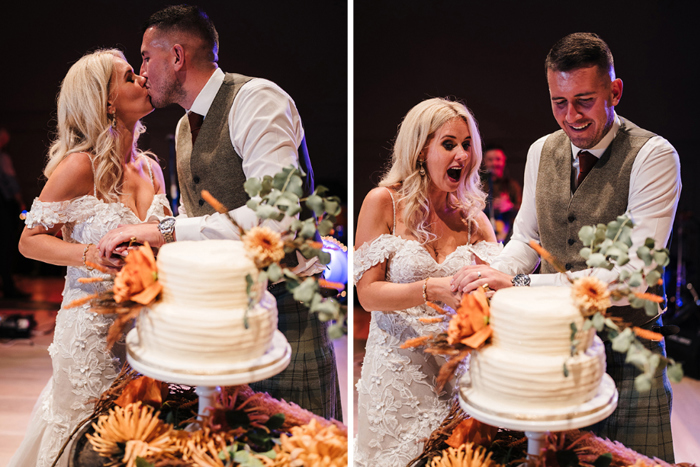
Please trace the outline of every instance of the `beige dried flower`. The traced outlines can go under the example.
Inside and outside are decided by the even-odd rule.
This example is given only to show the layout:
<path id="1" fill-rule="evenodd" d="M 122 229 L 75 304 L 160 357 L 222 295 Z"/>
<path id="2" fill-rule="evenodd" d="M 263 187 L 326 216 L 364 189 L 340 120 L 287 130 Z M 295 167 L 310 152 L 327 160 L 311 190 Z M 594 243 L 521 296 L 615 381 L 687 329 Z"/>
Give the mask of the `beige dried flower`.
<path id="1" fill-rule="evenodd" d="M 347 433 L 332 424 L 324 427 L 313 418 L 309 424 L 292 428 L 289 436 L 283 434 L 280 439 L 281 444 L 274 463 L 276 467 L 343 467 L 348 466 L 348 442 Z"/>
<path id="2" fill-rule="evenodd" d="M 114 458 L 123 454 L 122 458 L 114 461 L 111 465 L 122 463 L 129 467 L 134 467 L 137 457 L 148 459 L 157 456 L 172 456 L 177 452 L 177 448 L 174 444 L 172 437 L 174 433 L 172 425 L 165 423 L 158 418 L 158 414 L 152 407 L 136 402 L 123 407 L 114 407 L 108 414 L 100 416 L 96 423 L 92 423 L 96 434 L 87 436 L 94 450 L 102 456 Z"/>
<path id="3" fill-rule="evenodd" d="M 256 226 L 251 228 L 242 238 L 245 247 L 258 268 L 264 268 L 283 259 L 284 255 L 284 244 L 279 233 L 273 231 L 267 227 Z"/>
<path id="4" fill-rule="evenodd" d="M 450 447 L 442 451 L 441 456 L 433 457 L 430 463 L 430 467 L 497 467 L 501 465 L 491 459 L 491 453 L 487 453 L 487 450 L 481 446 L 478 446 L 472 443 L 468 443 L 460 445 L 457 449 Z"/>
<path id="5" fill-rule="evenodd" d="M 575 304 L 580 310 L 583 316 L 587 317 L 593 315 L 597 312 L 604 313 L 611 306 L 610 295 L 607 285 L 595 276 L 585 276 L 574 281 L 572 288 L 572 295 Z"/>

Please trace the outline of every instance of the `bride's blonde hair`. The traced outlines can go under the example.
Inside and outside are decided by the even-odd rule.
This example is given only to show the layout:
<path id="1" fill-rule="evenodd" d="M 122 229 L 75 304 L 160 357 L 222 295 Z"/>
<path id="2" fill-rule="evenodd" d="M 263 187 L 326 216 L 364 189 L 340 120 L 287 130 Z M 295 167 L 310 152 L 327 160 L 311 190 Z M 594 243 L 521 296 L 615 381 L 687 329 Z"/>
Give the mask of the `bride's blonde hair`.
<path id="1" fill-rule="evenodd" d="M 430 230 L 428 222 L 429 208 L 428 192 L 430 184 L 429 174 L 421 176 L 419 172 L 419 155 L 430 143 L 436 132 L 446 123 L 459 117 L 467 124 L 471 137 L 471 155 L 463 172 L 458 189 L 448 196 L 448 205 L 454 209 L 459 210 L 467 225 L 485 206 L 485 194 L 481 189 L 481 183 L 478 170 L 481 164 L 482 156 L 481 140 L 476 121 L 465 105 L 461 103 L 441 98 L 432 98 L 419 103 L 408 112 L 400 126 L 394 145 L 391 166 L 380 182 L 379 186 L 398 186 L 399 199 L 403 204 L 403 222 L 412 234 L 422 243 L 428 242 L 436 237 Z"/>
<path id="2" fill-rule="evenodd" d="M 108 100 L 114 95 L 110 95 L 114 72 L 114 58 L 118 57 L 126 61 L 125 57 L 119 49 L 103 49 L 85 55 L 70 68 L 61 85 L 57 105 L 57 134 L 49 149 L 48 160 L 44 173 L 47 178 L 51 175 L 62 160 L 71 153 L 84 152 L 90 154 L 94 170 L 94 183 L 99 197 L 110 202 L 118 201 L 123 175 L 123 156 L 119 151 L 123 136 L 112 127 L 112 120 L 117 117 L 108 115 Z M 145 131 L 145 127 L 139 120 L 135 129 L 132 149 L 135 154 L 144 154 L 137 147 L 138 137 Z"/>

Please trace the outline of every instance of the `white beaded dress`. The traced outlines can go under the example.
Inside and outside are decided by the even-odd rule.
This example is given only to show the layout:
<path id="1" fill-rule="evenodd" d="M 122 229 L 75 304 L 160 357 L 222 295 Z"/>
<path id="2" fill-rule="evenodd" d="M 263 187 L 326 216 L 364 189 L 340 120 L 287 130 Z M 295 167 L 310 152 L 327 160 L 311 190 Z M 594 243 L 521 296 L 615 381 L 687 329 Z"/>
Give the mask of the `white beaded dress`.
<path id="1" fill-rule="evenodd" d="M 423 324 L 418 318 L 439 316 L 437 312 L 426 305 L 422 305 L 390 313 L 373 310 L 360 380 L 356 386 L 358 394 L 357 433 L 354 444 L 354 466 L 403 467 L 422 452 L 423 442 L 442 422 L 449 412 L 456 388 L 449 382 L 440 394 L 436 389 L 436 379 L 440 368 L 445 362 L 444 358 L 424 353 L 423 347 L 404 349 L 399 348 L 408 339 L 446 331 L 447 323 Z M 386 280 L 393 283 L 413 283 L 429 277 L 444 277 L 454 275 L 462 266 L 474 264 L 477 256 L 487 264 L 501 252 L 502 244 L 482 242 L 460 246 L 440 263 L 417 241 L 404 239 L 391 233 L 379 236 L 354 252 L 354 282 L 358 282 L 366 271 L 386 260 Z"/>
<path id="2" fill-rule="evenodd" d="M 102 277 L 106 275 L 94 270 L 89 271 L 84 267 L 68 267 L 61 308 L 57 315 L 53 341 L 48 350 L 52 360 L 53 374 L 36 403 L 24 440 L 10 461 L 9 466 L 50 466 L 67 438 L 77 425 L 92 413 L 94 403 L 116 378 L 125 359 L 125 347 L 123 342 L 115 344 L 111 352 L 106 349 L 106 335 L 114 317 L 99 314 L 89 311 L 89 304 L 69 309 L 63 308 L 71 301 L 107 289 L 110 285 L 104 283 L 82 284 L 77 281 L 82 277 Z M 39 225 L 49 228 L 61 223 L 63 239 L 70 243 L 97 244 L 104 235 L 121 224 L 135 224 L 164 218 L 168 209 L 168 202 L 165 194 L 156 194 L 143 221 L 123 203 L 107 203 L 90 194 L 64 202 L 45 202 L 35 199 L 25 223 L 30 229 Z M 67 465 L 68 453 L 66 449 L 58 465 Z"/>

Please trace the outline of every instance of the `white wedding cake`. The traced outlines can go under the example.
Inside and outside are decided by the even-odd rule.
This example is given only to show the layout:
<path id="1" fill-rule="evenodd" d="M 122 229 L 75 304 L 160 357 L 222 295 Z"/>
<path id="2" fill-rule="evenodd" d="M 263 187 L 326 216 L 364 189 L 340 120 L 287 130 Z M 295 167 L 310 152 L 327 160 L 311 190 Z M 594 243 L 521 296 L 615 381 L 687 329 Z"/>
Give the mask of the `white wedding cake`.
<path id="1" fill-rule="evenodd" d="M 162 299 L 141 312 L 136 326 L 139 342 L 137 359 L 164 369 L 202 374 L 214 374 L 228 371 L 243 362 L 261 357 L 270 347 L 277 325 L 277 311 L 275 298 L 264 288 L 260 300 L 251 307 L 246 292 L 246 277 L 249 273 L 256 281 L 258 272 L 252 260 L 248 258 L 242 242 L 229 240 L 210 240 L 198 242 L 176 242 L 164 245 L 160 250 L 157 259 L 158 279 L 163 285 Z"/>
<path id="2" fill-rule="evenodd" d="M 462 391 L 471 404 L 494 413 L 529 416 L 545 415 L 558 412 L 565 413 L 570 409 L 592 400 L 598 392 L 606 367 L 604 346 L 593 330 L 581 331 L 585 320 L 571 298 L 571 287 L 513 287 L 499 291 L 493 296 L 490 306 L 490 322 L 493 332 L 490 344 L 472 353 L 469 372 L 461 381 Z M 572 322 L 576 327 L 578 344 L 572 353 Z M 594 406 L 585 410 L 595 410 Z"/>

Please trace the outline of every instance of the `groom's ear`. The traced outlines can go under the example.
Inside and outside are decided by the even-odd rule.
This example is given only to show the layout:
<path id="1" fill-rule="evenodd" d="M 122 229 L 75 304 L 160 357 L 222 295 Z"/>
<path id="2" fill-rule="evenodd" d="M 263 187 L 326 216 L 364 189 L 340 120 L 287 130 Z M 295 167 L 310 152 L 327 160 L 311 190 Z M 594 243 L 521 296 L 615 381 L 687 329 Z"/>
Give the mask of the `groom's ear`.
<path id="1" fill-rule="evenodd" d="M 183 46 L 179 44 L 174 44 L 172 47 L 171 52 L 173 55 L 173 66 L 176 71 L 180 71 L 184 65 L 185 61 L 185 54 Z"/>

